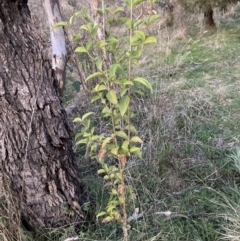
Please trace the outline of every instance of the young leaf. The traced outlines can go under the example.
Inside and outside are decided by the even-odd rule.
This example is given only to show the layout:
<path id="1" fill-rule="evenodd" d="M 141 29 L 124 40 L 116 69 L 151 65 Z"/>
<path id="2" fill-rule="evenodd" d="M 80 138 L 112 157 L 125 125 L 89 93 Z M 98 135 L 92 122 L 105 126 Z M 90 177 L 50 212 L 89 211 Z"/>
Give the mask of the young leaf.
<path id="1" fill-rule="evenodd" d="M 95 37 L 96 37 L 98 28 L 98 25 L 94 25 L 92 29 L 91 34 Z"/>
<path id="2" fill-rule="evenodd" d="M 99 174 L 102 174 L 106 172 L 104 169 L 100 169 L 96 172 Z"/>
<path id="3" fill-rule="evenodd" d="M 138 150 L 133 153 L 139 158 L 142 159 L 142 154 L 141 150 Z"/>
<path id="4" fill-rule="evenodd" d="M 118 193 L 116 189 L 112 189 L 111 194 L 116 195 L 118 195 Z"/>
<path id="5" fill-rule="evenodd" d="M 83 139 L 79 141 L 75 144 L 77 145 L 82 144 L 87 144 L 88 140 L 87 142 L 87 139 Z"/>
<path id="6" fill-rule="evenodd" d="M 110 66 L 109 69 L 109 77 L 111 78 L 115 77 L 117 69 L 118 69 L 119 65 L 120 64 L 114 64 Z"/>
<path id="7" fill-rule="evenodd" d="M 106 213 L 107 212 L 104 211 L 100 212 L 98 215 L 97 213 L 97 217 L 100 217 L 105 215 Z"/>
<path id="8" fill-rule="evenodd" d="M 136 134 L 137 134 L 137 129 L 132 125 L 129 126 L 130 131 Z"/>
<path id="9" fill-rule="evenodd" d="M 139 149 L 141 148 L 137 147 L 134 146 L 130 148 L 130 152 L 134 152 L 133 153 L 141 150 Z"/>
<path id="10" fill-rule="evenodd" d="M 106 145 L 110 142 L 111 139 L 112 141 L 112 137 L 109 137 L 105 138 L 105 139 L 102 143 L 102 144 L 101 148 L 104 149 Z"/>
<path id="11" fill-rule="evenodd" d="M 133 136 L 130 140 L 130 142 L 144 143 L 143 142 L 141 138 L 137 136 Z"/>
<path id="12" fill-rule="evenodd" d="M 141 3 L 145 1 L 146 0 L 134 0 L 132 4 L 133 6 L 134 7 Z"/>
<path id="13" fill-rule="evenodd" d="M 73 35 L 72 40 L 73 42 L 77 42 L 81 40 L 81 35 L 79 34 L 75 34 L 77 35 Z"/>
<path id="14" fill-rule="evenodd" d="M 75 49 L 76 54 L 77 53 L 87 53 L 87 51 L 85 47 L 83 46 L 81 46 Z"/>
<path id="15" fill-rule="evenodd" d="M 120 101 L 119 105 L 119 109 L 121 116 L 125 116 L 124 115 L 126 112 L 128 108 L 130 101 L 130 100 L 129 96 L 124 96 Z"/>
<path id="16" fill-rule="evenodd" d="M 91 80 L 89 79 L 95 78 L 101 76 L 103 76 L 103 73 L 101 72 L 96 72 L 92 74 L 87 77 L 86 81 Z"/>
<path id="17" fill-rule="evenodd" d="M 86 47 L 85 47 L 88 52 L 91 48 L 93 44 L 93 42 L 92 41 L 88 41 L 86 44 Z"/>
<path id="18" fill-rule="evenodd" d="M 119 7 L 115 9 L 113 13 L 113 15 L 117 14 L 117 13 L 125 11 L 124 10 L 124 8 L 123 7 Z"/>
<path id="19" fill-rule="evenodd" d="M 101 98 L 99 95 L 95 95 L 97 96 L 93 96 L 91 100 L 91 104 L 92 103 Z"/>
<path id="20" fill-rule="evenodd" d="M 79 11 L 75 13 L 70 17 L 69 23 L 72 25 L 74 20 L 75 20 L 75 18 L 81 14 L 81 11 Z"/>
<path id="21" fill-rule="evenodd" d="M 98 86 L 97 92 L 104 91 L 102 90 L 107 90 L 107 86 L 102 84 Z"/>
<path id="22" fill-rule="evenodd" d="M 134 34 L 135 32 L 135 36 L 136 34 L 141 40 L 145 40 L 146 36 L 146 35 L 143 31 L 139 30 L 135 30 Z"/>
<path id="23" fill-rule="evenodd" d="M 127 26 L 127 28 L 131 29 L 132 25 L 132 23 L 131 19 L 126 17 L 121 17 L 123 18 L 119 18 L 119 22 L 120 21 Z"/>
<path id="24" fill-rule="evenodd" d="M 150 44 L 158 42 L 157 41 L 157 39 L 155 37 L 151 36 L 149 37 L 147 37 L 144 42 L 144 44 Z"/>
<path id="25" fill-rule="evenodd" d="M 150 16 L 148 21 L 148 25 L 152 24 L 154 22 L 160 18 L 162 16 L 158 14 L 154 14 Z"/>
<path id="26" fill-rule="evenodd" d="M 102 68 L 103 60 L 98 58 L 96 62 L 95 63 L 98 70 L 102 71 Z"/>
<path id="27" fill-rule="evenodd" d="M 78 117 L 73 120 L 74 124 L 76 122 L 82 122 L 82 119 L 79 117 Z"/>
<path id="28" fill-rule="evenodd" d="M 108 216 L 102 220 L 102 223 L 106 223 L 111 221 L 115 218 Z"/>
<path id="29" fill-rule="evenodd" d="M 111 90 L 109 91 L 108 92 L 106 95 L 106 96 L 109 102 L 113 104 L 117 104 L 118 102 L 117 98 L 116 93 L 114 90 Z"/>
<path id="30" fill-rule="evenodd" d="M 117 131 L 116 134 L 118 136 L 122 138 L 127 140 L 128 138 L 127 134 L 125 132 L 121 131 Z"/>
<path id="31" fill-rule="evenodd" d="M 142 23 L 143 23 L 143 20 L 141 19 L 136 19 L 138 20 L 133 20 L 133 28 L 135 28 Z"/>
<path id="32" fill-rule="evenodd" d="M 103 110 L 102 109 L 102 113 L 107 113 L 111 114 L 111 109 L 110 111 L 109 107 L 105 106 Z"/>
<path id="33" fill-rule="evenodd" d="M 53 29 L 58 28 L 56 27 L 61 27 L 69 25 L 68 24 L 68 23 L 64 21 L 61 21 L 53 25 Z"/>
<path id="34" fill-rule="evenodd" d="M 88 117 L 93 114 L 95 113 L 93 112 L 89 112 L 85 114 L 82 116 L 82 121 L 83 121 Z"/>
<path id="35" fill-rule="evenodd" d="M 132 80 L 135 82 L 136 82 L 140 83 L 145 86 L 152 91 L 152 87 L 150 83 L 145 79 L 141 77 L 137 77 Z"/>

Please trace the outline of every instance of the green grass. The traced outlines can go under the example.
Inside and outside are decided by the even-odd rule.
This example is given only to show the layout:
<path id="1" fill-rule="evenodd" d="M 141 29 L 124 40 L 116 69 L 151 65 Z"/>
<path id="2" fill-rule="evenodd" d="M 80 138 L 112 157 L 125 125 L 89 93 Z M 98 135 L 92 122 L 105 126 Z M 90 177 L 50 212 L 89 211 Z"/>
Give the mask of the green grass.
<path id="1" fill-rule="evenodd" d="M 144 160 L 130 160 L 127 176 L 128 182 L 132 185 L 138 198 L 129 204 L 129 215 L 138 207 L 144 216 L 136 220 L 131 221 L 130 240 L 143 241 L 149 240 L 170 241 L 213 241 L 230 234 L 230 230 L 240 230 L 240 226 L 236 227 L 240 217 L 234 210 L 239 207 L 240 189 L 238 185 L 240 176 L 232 160 L 229 156 L 240 143 L 240 111 L 239 59 L 240 45 L 239 34 L 235 26 L 226 26 L 214 32 L 196 36 L 189 40 L 174 43 L 171 53 L 167 55 L 161 54 L 161 48 L 158 55 L 154 50 L 148 49 L 149 56 L 157 56 L 141 69 L 143 75 L 152 81 L 155 90 L 152 96 L 139 101 L 138 126 L 140 133 L 146 143 L 143 148 Z M 117 223 L 101 224 L 100 220 L 96 223 L 91 225 L 80 240 L 118 240 L 122 239 L 122 229 Z M 96 176 L 90 178 L 86 175 L 85 179 L 89 186 L 90 194 L 93 199 L 95 214 L 104 206 L 108 198 L 108 194 L 104 193 L 103 185 Z M 228 236 L 228 240 L 234 240 Z"/>

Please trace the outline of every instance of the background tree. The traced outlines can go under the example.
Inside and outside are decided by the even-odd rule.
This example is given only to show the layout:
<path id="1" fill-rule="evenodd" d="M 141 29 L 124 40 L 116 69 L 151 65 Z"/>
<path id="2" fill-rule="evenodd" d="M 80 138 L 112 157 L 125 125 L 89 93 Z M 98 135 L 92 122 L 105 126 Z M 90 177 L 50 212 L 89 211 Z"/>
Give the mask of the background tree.
<path id="1" fill-rule="evenodd" d="M 58 82 L 55 72 L 52 68 L 49 58 L 46 53 L 42 38 L 31 21 L 27 0 L 0 0 L 0 126 L 0 183 L 11 190 L 12 194 L 16 197 L 23 218 L 35 228 L 42 228 L 48 226 L 67 224 L 78 220 L 82 217 L 80 205 L 83 198 L 83 189 L 78 176 L 74 160 L 70 136 L 71 132 L 67 121 L 66 114 L 63 108 L 59 97 Z"/>
<path id="2" fill-rule="evenodd" d="M 225 9 L 229 4 L 238 2 L 240 0 L 178 0 L 180 4 L 182 4 L 186 10 L 191 11 L 195 11 L 200 12 L 200 11 L 204 12 L 205 23 L 207 27 L 214 27 L 215 25 L 215 23 L 213 17 L 213 10 L 214 8 Z"/>

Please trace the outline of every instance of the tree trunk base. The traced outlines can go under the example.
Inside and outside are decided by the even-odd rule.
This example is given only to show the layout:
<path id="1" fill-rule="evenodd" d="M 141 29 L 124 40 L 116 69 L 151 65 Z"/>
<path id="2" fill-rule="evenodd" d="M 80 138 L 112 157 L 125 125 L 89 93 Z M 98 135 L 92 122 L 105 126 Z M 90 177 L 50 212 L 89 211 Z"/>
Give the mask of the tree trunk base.
<path id="1" fill-rule="evenodd" d="M 206 28 L 212 28 L 216 27 L 213 16 L 213 11 L 211 8 L 211 10 L 204 12 L 204 16 L 205 24 Z"/>

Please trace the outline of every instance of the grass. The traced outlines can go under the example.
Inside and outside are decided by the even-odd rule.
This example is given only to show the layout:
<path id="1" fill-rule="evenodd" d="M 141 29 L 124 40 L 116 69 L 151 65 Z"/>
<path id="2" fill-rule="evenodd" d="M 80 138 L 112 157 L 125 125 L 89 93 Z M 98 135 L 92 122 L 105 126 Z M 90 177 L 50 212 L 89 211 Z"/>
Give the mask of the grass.
<path id="1" fill-rule="evenodd" d="M 147 56 L 146 62 L 141 64 L 139 74 L 151 80 L 154 91 L 152 95 L 136 101 L 138 111 L 137 122 L 140 136 L 146 141 L 143 147 L 144 156 L 143 160 L 133 159 L 128 163 L 127 178 L 128 184 L 132 186 L 138 197 L 129 206 L 129 216 L 139 208 L 142 217 L 131 221 L 130 240 L 139 241 L 196 241 L 239 240 L 240 236 L 240 153 L 239 149 L 240 137 L 240 111 L 239 58 L 240 46 L 239 21 L 234 19 L 222 25 L 218 30 L 198 34 L 189 32 L 189 40 L 172 40 L 170 31 L 163 35 L 163 30 L 158 33 L 159 44 L 146 50 Z M 97 164 L 85 161 L 80 163 L 92 202 L 90 206 L 87 204 L 83 207 L 88 214 L 88 223 L 82 231 L 76 234 L 83 241 L 91 240 L 108 241 L 121 240 L 122 236 L 121 226 L 115 223 L 102 224 L 100 220 L 96 220 L 96 215 L 107 203 L 109 196 L 104 187 L 102 180 L 96 174 Z M 51 231 L 30 239 L 31 235 L 26 235 L 26 240 L 63 240 L 72 235 L 73 230 L 62 229 L 54 236 Z M 66 100 L 70 102 L 73 89 L 68 91 Z M 6 235 L 0 224 L 0 239 Z M 58 234 L 66 232 L 60 239 Z"/>
<path id="2" fill-rule="evenodd" d="M 240 180 L 239 171 L 239 152 L 235 152 L 240 142 L 240 89 L 238 81 L 239 77 L 239 59 L 238 54 L 240 50 L 238 29 L 237 24 L 232 23 L 231 27 L 227 25 L 222 27 L 216 31 L 193 36 L 189 40 L 161 43 L 157 54 L 156 48 L 147 50 L 148 58 L 139 71 L 141 75 L 151 80 L 154 90 L 153 96 L 137 101 L 138 108 L 138 125 L 141 137 L 146 141 L 143 148 L 144 156 L 143 160 L 130 160 L 128 168 L 127 178 L 137 194 L 137 199 L 130 204 L 129 215 L 138 207 L 143 216 L 136 220 L 131 221 L 130 240 L 191 241 L 237 240 L 236 237 L 240 237 L 239 212 L 240 189 L 238 184 Z M 121 227 L 116 224 L 103 225 L 99 221 L 91 226 L 91 233 L 84 233 L 85 237 L 79 240 L 122 240 Z M 108 194 L 104 194 L 103 185 L 99 179 L 92 174 L 85 176 L 86 183 L 90 183 L 91 196 L 95 202 L 96 214 L 106 202 Z M 168 43 L 172 51 L 164 52 Z"/>
<path id="3" fill-rule="evenodd" d="M 234 240 L 239 234 L 239 198 L 240 190 L 238 186 L 239 178 L 238 154 L 234 150 L 239 146 L 240 138 L 240 124 L 239 111 L 240 107 L 239 66 L 239 59 L 238 54 L 240 50 L 239 39 L 237 24 L 232 23 L 232 27 L 224 26 L 214 32 L 193 36 L 188 40 L 182 40 L 172 43 L 170 52 L 164 54 L 164 49 L 158 48 L 159 54 L 156 53 L 156 48 L 146 50 L 149 54 L 147 64 L 140 69 L 139 73 L 151 80 L 155 90 L 152 96 L 139 102 L 140 112 L 138 113 L 140 134 L 146 142 L 144 149 L 144 160 L 130 160 L 128 171 L 128 181 L 134 188 L 138 198 L 132 203 L 130 213 L 137 207 L 143 214 L 143 218 L 131 221 L 131 240 L 161 240 L 165 241 L 188 240 L 214 241 L 223 239 L 228 240 Z M 99 225 L 105 231 L 100 234 L 97 227 L 94 232 L 98 240 L 121 240 L 121 229 L 115 224 Z M 104 202 L 103 198 L 97 205 L 101 206 Z M 95 200 L 101 200 L 100 198 L 95 196 Z"/>

